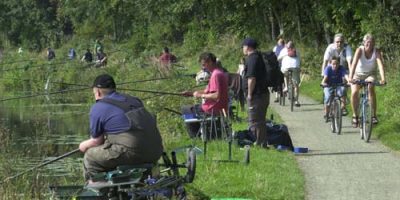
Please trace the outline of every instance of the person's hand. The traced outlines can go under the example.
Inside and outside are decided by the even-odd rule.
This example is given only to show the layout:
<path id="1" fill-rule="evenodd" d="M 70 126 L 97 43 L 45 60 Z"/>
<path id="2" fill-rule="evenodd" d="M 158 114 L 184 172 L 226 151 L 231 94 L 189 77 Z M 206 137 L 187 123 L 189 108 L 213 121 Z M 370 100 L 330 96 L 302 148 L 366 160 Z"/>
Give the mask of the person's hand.
<path id="1" fill-rule="evenodd" d="M 193 97 L 200 98 L 202 97 L 202 93 L 201 93 L 197 91 L 196 90 L 193 94 Z"/>
<path id="2" fill-rule="evenodd" d="M 323 87 L 327 87 L 329 85 L 326 83 L 321 83 L 322 88 Z"/>
<path id="3" fill-rule="evenodd" d="M 189 97 L 193 96 L 193 93 L 189 91 L 185 91 L 181 93 L 183 96 Z"/>
<path id="4" fill-rule="evenodd" d="M 87 148 L 85 142 L 86 144 L 85 140 L 84 142 L 81 142 L 79 146 L 80 151 L 84 153 L 86 152 Z"/>
<path id="5" fill-rule="evenodd" d="M 381 86 L 382 85 L 386 85 L 386 81 L 383 79 L 381 80 L 380 81 Z"/>

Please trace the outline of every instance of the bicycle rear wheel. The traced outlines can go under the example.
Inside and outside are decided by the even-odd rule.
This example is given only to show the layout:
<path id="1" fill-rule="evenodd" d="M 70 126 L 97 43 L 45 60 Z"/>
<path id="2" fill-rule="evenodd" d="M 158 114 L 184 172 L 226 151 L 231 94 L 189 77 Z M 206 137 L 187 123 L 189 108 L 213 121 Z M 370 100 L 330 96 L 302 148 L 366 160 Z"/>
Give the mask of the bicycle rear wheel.
<path id="1" fill-rule="evenodd" d="M 290 87 L 289 89 L 290 105 L 290 109 L 292 113 L 294 109 L 295 98 L 294 100 L 294 88 L 292 83 L 290 83 L 289 86 Z"/>
<path id="2" fill-rule="evenodd" d="M 369 142 L 371 136 L 372 130 L 372 109 L 368 101 L 364 105 L 363 113 L 362 126 L 363 131 L 364 135 L 364 140 L 365 142 Z"/>
<path id="3" fill-rule="evenodd" d="M 342 116 L 341 103 L 340 99 L 335 99 L 334 104 L 334 111 L 333 109 L 334 114 L 333 116 L 334 120 L 334 124 L 335 130 L 337 134 L 341 134 L 342 124 Z"/>

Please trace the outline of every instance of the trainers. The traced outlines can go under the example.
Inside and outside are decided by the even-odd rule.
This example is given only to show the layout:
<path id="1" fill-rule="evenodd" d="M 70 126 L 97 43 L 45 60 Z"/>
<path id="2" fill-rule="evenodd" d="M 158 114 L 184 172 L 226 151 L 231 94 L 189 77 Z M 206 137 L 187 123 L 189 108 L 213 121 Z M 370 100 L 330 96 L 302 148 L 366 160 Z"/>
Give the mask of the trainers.
<path id="1" fill-rule="evenodd" d="M 358 126 L 358 117 L 357 116 L 353 116 L 352 119 L 352 124 L 353 128 L 357 128 Z"/>
<path id="2" fill-rule="evenodd" d="M 378 121 L 377 117 L 372 117 L 372 124 L 378 124 L 379 121 Z"/>
<path id="3" fill-rule="evenodd" d="M 300 107 L 302 105 L 297 101 L 296 100 L 295 105 L 296 107 Z"/>
<path id="4" fill-rule="evenodd" d="M 345 108 L 343 108 L 342 111 L 342 116 L 346 116 L 348 113 L 347 109 Z"/>
<path id="5" fill-rule="evenodd" d="M 274 102 L 279 102 L 279 99 L 275 99 Z"/>

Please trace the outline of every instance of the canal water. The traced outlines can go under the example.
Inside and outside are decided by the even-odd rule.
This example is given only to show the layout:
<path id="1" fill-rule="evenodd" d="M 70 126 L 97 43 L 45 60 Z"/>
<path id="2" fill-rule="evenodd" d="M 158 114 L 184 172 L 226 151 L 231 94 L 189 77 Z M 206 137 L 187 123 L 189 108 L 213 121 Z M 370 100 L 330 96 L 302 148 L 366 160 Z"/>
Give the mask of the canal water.
<path id="1" fill-rule="evenodd" d="M 88 115 L 91 104 L 86 102 L 78 102 L 82 100 L 73 96 L 80 95 L 71 93 L 51 96 L 19 99 L 8 101 L 0 102 L 0 168 L 1 180 L 4 177 L 12 176 L 69 152 L 78 148 L 81 141 L 89 138 L 89 124 Z M 76 175 L 76 170 L 82 168 L 83 153 L 78 153 L 40 168 L 40 175 L 56 177 L 59 176 L 71 176 Z M 86 94 L 91 92 L 89 90 L 85 90 Z"/>

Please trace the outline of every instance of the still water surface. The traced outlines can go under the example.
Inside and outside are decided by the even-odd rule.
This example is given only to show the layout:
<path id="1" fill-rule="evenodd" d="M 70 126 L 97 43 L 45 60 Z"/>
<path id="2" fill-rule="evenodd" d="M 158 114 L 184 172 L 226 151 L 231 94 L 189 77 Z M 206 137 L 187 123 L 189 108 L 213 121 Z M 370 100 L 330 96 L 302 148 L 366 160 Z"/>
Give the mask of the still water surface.
<path id="1" fill-rule="evenodd" d="M 59 156 L 78 148 L 80 142 L 89 137 L 88 132 L 88 113 L 90 108 L 90 104 L 77 102 L 65 96 L 53 96 L 51 99 L 42 97 L 1 102 L 0 105 L 0 128 L 1 132 L 0 143 L 0 151 L 4 160 L 0 164 L 0 173 L 4 176 L 11 176 Z M 78 153 L 70 157 L 55 162 L 45 166 L 40 169 L 41 176 L 70 176 L 73 169 L 82 167 L 82 162 L 83 154 Z M 6 162 L 8 166 L 13 166 L 11 170 L 3 167 Z"/>

